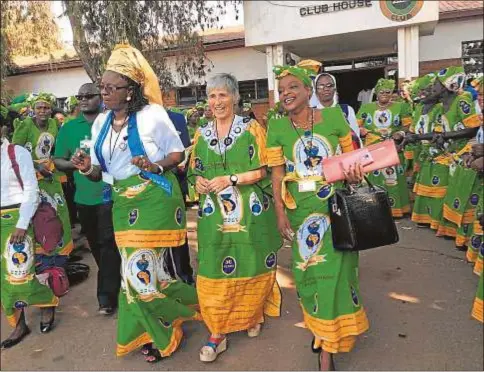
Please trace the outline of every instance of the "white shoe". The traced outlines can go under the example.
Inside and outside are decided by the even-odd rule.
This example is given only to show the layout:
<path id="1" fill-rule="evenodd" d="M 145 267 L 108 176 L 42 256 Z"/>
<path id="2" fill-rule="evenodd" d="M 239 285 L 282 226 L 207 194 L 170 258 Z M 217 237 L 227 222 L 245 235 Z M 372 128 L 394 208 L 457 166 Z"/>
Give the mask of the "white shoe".
<path id="1" fill-rule="evenodd" d="M 227 350 L 227 337 L 225 337 L 216 345 L 209 341 L 206 345 L 201 348 L 200 353 L 200 361 L 205 362 L 212 362 L 216 360 L 218 356 L 218 355 Z"/>
<path id="2" fill-rule="evenodd" d="M 257 325 L 253 327 L 248 329 L 247 331 L 248 337 L 252 337 L 251 338 L 259 336 L 259 335 L 261 331 L 261 324 L 257 324 Z"/>

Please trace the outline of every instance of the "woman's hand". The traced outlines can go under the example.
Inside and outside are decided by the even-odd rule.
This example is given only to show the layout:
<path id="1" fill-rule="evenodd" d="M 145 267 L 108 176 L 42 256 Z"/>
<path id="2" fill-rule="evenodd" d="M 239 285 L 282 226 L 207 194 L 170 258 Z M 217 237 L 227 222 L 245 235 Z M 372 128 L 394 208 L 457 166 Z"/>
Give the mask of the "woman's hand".
<path id="1" fill-rule="evenodd" d="M 230 176 L 218 176 L 220 177 L 216 177 L 209 181 L 208 187 L 210 192 L 218 193 L 226 188 L 232 184 L 230 180 Z"/>
<path id="2" fill-rule="evenodd" d="M 72 164 L 79 170 L 83 172 L 87 172 L 91 167 L 91 157 L 88 155 L 82 150 L 78 150 L 71 159 Z"/>
<path id="3" fill-rule="evenodd" d="M 145 156 L 136 156 L 132 158 L 131 163 L 136 166 L 140 169 L 148 172 L 155 173 L 159 173 L 159 169 L 157 165 L 153 163 Z"/>
<path id="4" fill-rule="evenodd" d="M 351 184 L 356 184 L 361 183 L 364 177 L 364 173 L 363 168 L 360 163 L 356 163 L 352 166 L 350 165 L 347 171 L 343 171 L 345 178 L 346 181 Z"/>
<path id="5" fill-rule="evenodd" d="M 16 228 L 14 232 L 11 236 L 10 239 L 10 243 L 13 244 L 17 244 L 22 243 L 25 239 L 26 233 L 26 229 Z"/>
<path id="6" fill-rule="evenodd" d="M 292 229 L 288 218 L 285 212 L 283 211 L 279 211 L 281 212 L 276 213 L 277 217 L 277 227 L 280 234 L 284 239 L 288 241 L 292 241 L 293 239 L 294 233 Z"/>
<path id="7" fill-rule="evenodd" d="M 206 178 L 199 176 L 196 177 L 195 187 L 196 191 L 200 194 L 208 194 L 210 191 L 209 186 L 209 182 Z"/>

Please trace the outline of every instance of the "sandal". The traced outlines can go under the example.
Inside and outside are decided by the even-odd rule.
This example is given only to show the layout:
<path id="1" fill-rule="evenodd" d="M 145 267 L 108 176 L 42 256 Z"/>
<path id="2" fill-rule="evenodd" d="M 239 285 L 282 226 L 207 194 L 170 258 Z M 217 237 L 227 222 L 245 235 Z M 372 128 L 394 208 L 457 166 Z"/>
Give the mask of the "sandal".
<path id="1" fill-rule="evenodd" d="M 149 353 L 145 356 L 145 360 L 146 362 L 151 364 L 156 363 L 162 360 L 163 358 L 160 353 L 158 349 L 154 348 L 152 348 Z"/>
<path id="2" fill-rule="evenodd" d="M 208 341 L 206 345 L 201 348 L 199 356 L 200 356 L 200 361 L 205 362 L 212 362 L 216 360 L 219 354 L 227 350 L 227 337 L 223 336 L 219 338 L 215 338 L 211 336 Z"/>
<path id="3" fill-rule="evenodd" d="M 147 356 L 145 355 L 149 355 L 152 350 L 153 343 L 148 343 L 146 345 L 145 343 L 141 349 L 141 354 Z"/>
<path id="4" fill-rule="evenodd" d="M 261 325 L 260 323 L 249 329 L 247 330 L 248 336 L 248 337 L 252 337 L 251 338 L 259 336 L 259 335 L 261 331 Z"/>

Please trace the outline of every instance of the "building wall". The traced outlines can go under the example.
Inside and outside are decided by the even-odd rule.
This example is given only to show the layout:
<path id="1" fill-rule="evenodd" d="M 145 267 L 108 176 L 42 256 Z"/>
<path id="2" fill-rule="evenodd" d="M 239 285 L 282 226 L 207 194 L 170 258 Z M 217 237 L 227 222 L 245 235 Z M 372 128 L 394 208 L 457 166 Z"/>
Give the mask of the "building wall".
<path id="1" fill-rule="evenodd" d="M 92 82 L 82 66 L 77 68 L 65 69 L 61 70 L 37 72 L 21 75 L 11 76 L 6 79 L 6 86 L 8 90 L 15 94 L 19 94 L 25 92 L 29 93 L 48 92 L 53 94 L 57 97 L 65 97 L 77 94 L 79 87 L 85 83 Z"/>
<path id="2" fill-rule="evenodd" d="M 479 40 L 483 39 L 482 17 L 475 18 L 448 20 L 444 20 L 438 23 L 436 27 L 433 35 L 420 37 L 419 53 L 421 62 L 425 61 L 429 61 L 450 59 L 461 58 L 461 45 L 462 41 Z"/>

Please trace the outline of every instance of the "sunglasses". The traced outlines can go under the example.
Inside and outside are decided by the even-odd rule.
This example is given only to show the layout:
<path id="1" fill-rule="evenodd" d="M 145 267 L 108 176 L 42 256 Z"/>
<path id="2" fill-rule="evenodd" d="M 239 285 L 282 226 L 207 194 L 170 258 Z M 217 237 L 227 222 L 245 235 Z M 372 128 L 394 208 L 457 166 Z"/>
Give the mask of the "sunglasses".
<path id="1" fill-rule="evenodd" d="M 336 86 L 332 83 L 329 83 L 325 84 L 319 84 L 315 87 L 319 90 L 324 90 L 325 88 L 330 89 L 335 87 Z"/>
<path id="2" fill-rule="evenodd" d="M 121 89 L 126 89 L 130 87 L 128 85 L 124 86 L 120 86 L 108 85 L 102 85 L 102 84 L 98 86 L 98 87 L 101 92 L 104 91 L 109 95 Z"/>
<path id="3" fill-rule="evenodd" d="M 99 94 L 86 94 L 84 95 L 76 95 L 75 97 L 78 101 L 82 101 L 84 99 L 89 100 L 99 96 Z"/>

